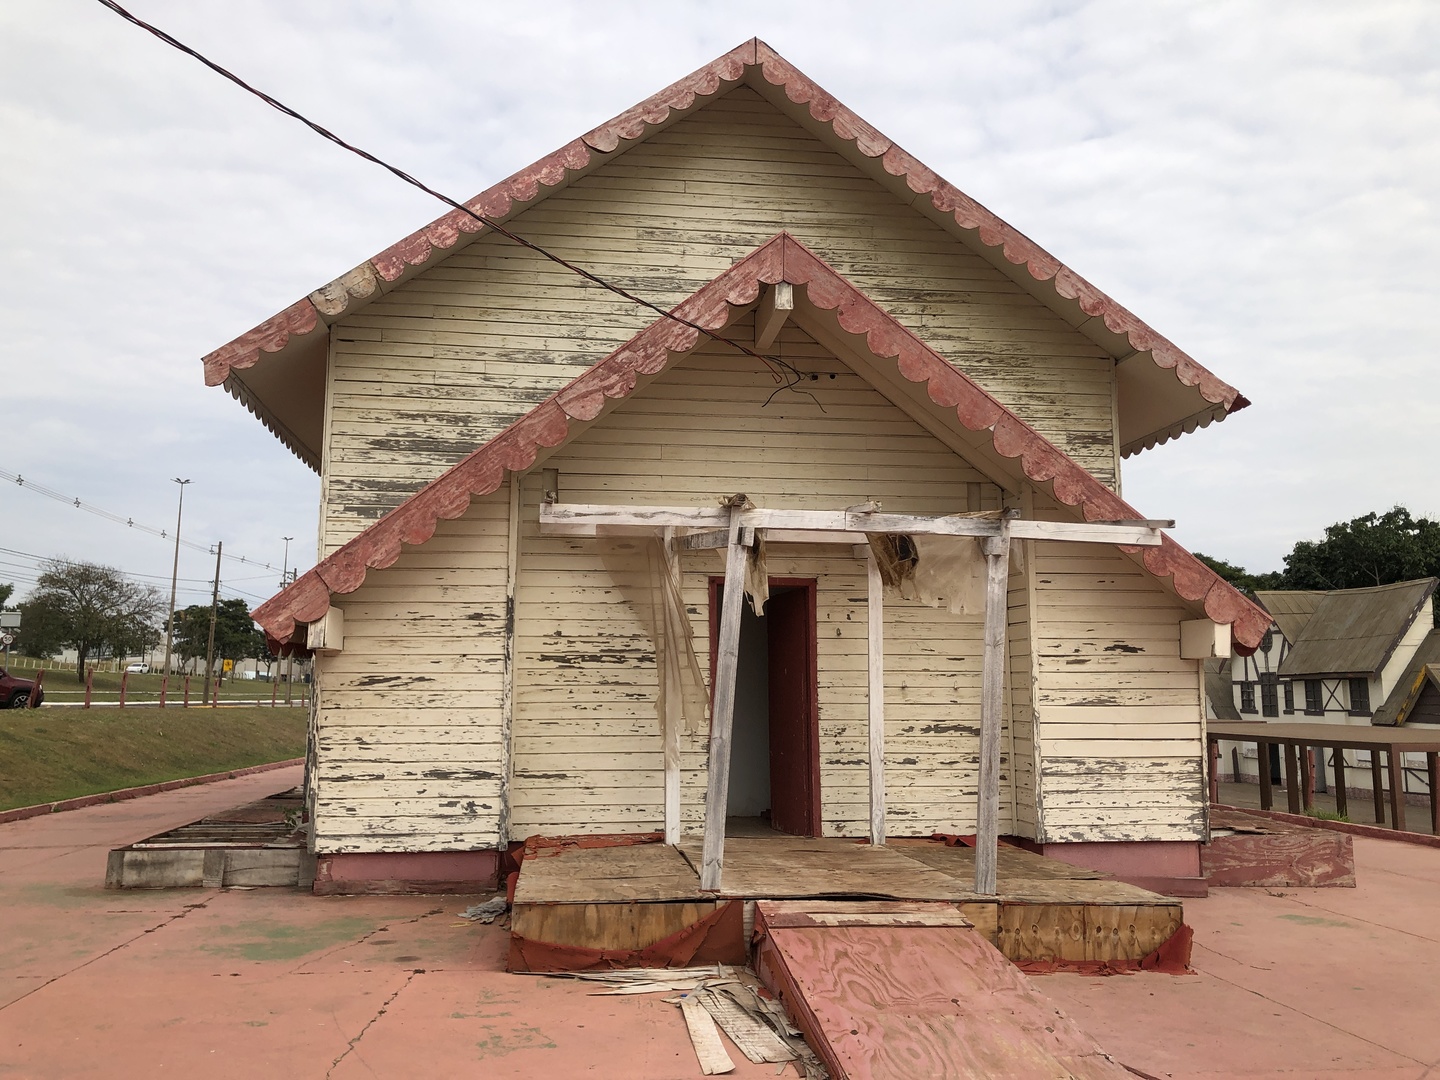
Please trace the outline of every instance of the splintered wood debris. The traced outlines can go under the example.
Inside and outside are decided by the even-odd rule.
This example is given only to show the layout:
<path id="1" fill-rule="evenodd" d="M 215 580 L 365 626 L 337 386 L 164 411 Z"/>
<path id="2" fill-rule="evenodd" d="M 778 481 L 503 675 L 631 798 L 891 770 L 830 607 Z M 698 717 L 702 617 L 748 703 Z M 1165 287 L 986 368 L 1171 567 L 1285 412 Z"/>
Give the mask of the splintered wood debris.
<path id="1" fill-rule="evenodd" d="M 703 1075 L 717 1075 L 733 1072 L 734 1066 L 720 1038 L 717 1026 L 752 1063 L 794 1063 L 806 1080 L 828 1080 L 828 1074 L 778 1001 L 761 992 L 755 976 L 749 970 L 725 964 L 683 969 L 630 969 L 607 971 L 543 973 L 548 977 L 587 980 L 608 986 L 596 994 L 621 995 L 679 991 L 678 996 L 663 999 L 680 1007 Z"/>

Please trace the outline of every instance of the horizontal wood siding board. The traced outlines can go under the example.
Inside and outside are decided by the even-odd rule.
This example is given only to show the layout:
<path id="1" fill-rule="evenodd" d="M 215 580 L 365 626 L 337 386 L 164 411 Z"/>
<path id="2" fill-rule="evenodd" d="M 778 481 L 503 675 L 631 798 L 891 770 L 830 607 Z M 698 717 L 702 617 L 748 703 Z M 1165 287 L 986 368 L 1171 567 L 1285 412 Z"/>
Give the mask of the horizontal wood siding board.
<path id="1" fill-rule="evenodd" d="M 1203 837 L 1204 811 L 1198 663 L 1179 658 L 1179 621 L 1190 617 L 1186 609 L 1118 551 L 1036 542 L 1035 559 L 1038 668 L 1035 711 L 1046 841 L 1062 842 L 1080 839 L 1195 840 Z"/>
<path id="2" fill-rule="evenodd" d="M 376 571 L 346 600 L 345 645 L 341 654 L 317 658 L 316 839 L 320 851 L 432 851 L 489 849 L 498 845 L 506 759 L 499 697 L 503 680 L 506 497 L 504 491 L 476 500 L 463 518 L 445 522 L 436 532 L 448 551 L 431 548 L 403 553 L 391 567 Z"/>

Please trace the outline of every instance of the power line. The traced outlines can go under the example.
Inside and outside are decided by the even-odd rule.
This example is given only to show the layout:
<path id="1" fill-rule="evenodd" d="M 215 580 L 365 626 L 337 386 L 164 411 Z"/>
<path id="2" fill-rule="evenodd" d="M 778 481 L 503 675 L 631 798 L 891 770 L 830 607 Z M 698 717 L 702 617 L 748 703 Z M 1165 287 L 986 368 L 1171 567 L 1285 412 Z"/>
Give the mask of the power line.
<path id="1" fill-rule="evenodd" d="M 584 279 L 634 304 L 654 312 L 660 316 L 694 330 L 719 343 L 729 346 L 759 361 L 767 367 L 776 381 L 785 384 L 779 388 L 793 390 L 802 382 L 815 380 L 819 376 L 801 370 L 779 356 L 763 354 L 661 307 L 655 303 L 631 292 L 515 233 L 499 222 L 436 190 L 400 168 L 345 140 L 309 118 L 248 83 L 232 72 L 155 26 L 135 16 L 113 0 L 97 1 L 129 22 L 190 57 L 283 114 L 301 123 L 323 138 L 351 153 L 384 169 L 402 181 L 416 188 L 521 246 L 528 249 Z M 807 391 L 796 391 L 810 397 L 824 411 L 818 399 Z"/>
<path id="2" fill-rule="evenodd" d="M 165 540 L 173 540 L 165 529 L 142 524 L 129 517 L 124 517 L 65 494 L 31 479 L 0 469 L 0 480 L 10 481 L 18 486 L 113 522 Z M 223 554 L 223 558 L 243 564 L 272 570 L 277 569 L 270 563 L 248 558 L 242 555 Z M 214 545 L 207 545 L 182 538 L 178 542 L 184 547 L 211 555 L 215 553 Z"/>
<path id="3" fill-rule="evenodd" d="M 0 558 L 0 567 L 10 567 L 0 575 L 7 583 L 16 583 L 31 586 L 38 585 L 41 571 L 39 564 L 53 561 L 48 557 L 0 547 L 0 554 L 6 554 L 30 560 L 30 564 Z M 179 586 L 178 591 L 203 596 L 211 595 L 214 578 L 179 578 L 178 582 L 190 582 L 195 584 Z M 126 571 L 117 569 L 116 573 L 141 585 L 149 585 L 151 581 L 162 582 L 171 580 L 168 576 Z M 234 587 L 221 578 L 220 591 L 235 594 L 232 598 L 245 598 L 262 602 L 269 598 Z M 246 582 L 265 578 L 249 577 L 235 580 Z"/>

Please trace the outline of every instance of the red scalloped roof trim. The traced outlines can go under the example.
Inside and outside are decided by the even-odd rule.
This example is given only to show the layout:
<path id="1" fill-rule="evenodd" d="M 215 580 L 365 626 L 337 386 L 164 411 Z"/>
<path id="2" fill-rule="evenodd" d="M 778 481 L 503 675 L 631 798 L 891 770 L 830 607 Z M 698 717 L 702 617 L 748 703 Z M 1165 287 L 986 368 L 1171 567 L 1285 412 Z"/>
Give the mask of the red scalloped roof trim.
<path id="1" fill-rule="evenodd" d="M 1158 367 L 1172 369 L 1183 385 L 1195 387 L 1204 399 L 1236 412 L 1250 403 L 1241 394 L 1130 312 L 887 138 L 756 37 L 748 41 L 470 200 L 467 207 L 490 218 L 503 219 L 516 205 L 539 198 L 542 188 L 558 186 L 570 172 L 589 166 L 593 152 L 612 153 L 623 141 L 634 141 L 668 119 L 672 111 L 688 109 L 698 97 L 715 94 L 724 82 L 738 82 L 754 67 L 766 81 L 783 89 L 790 100 L 807 106 L 810 114 L 868 157 L 880 158 L 887 173 L 904 179 L 912 191 L 927 196 L 939 211 L 951 214 L 960 228 L 976 231 L 984 245 L 999 248 L 1010 263 L 1024 265 L 1034 280 L 1051 282 L 1059 296 L 1076 301 L 1083 312 L 1102 321 L 1111 332 L 1125 336 L 1137 351 L 1150 351 Z M 253 366 L 263 352 L 278 352 L 294 333 L 310 333 L 319 317 L 308 297 L 204 358 L 207 385 L 220 385 L 231 369 Z M 436 252 L 451 249 L 461 234 L 474 233 L 483 226 L 460 211 L 452 211 L 376 255 L 369 264 L 385 282 L 395 282 L 408 268 L 425 264 Z"/>
<path id="2" fill-rule="evenodd" d="M 352 592 L 362 584 L 368 570 L 388 567 L 399 557 L 403 545 L 421 545 L 432 536 L 440 520 L 462 516 L 474 496 L 496 492 L 506 476 L 532 466 L 540 449 L 558 446 L 569 436 L 570 422 L 595 420 L 608 400 L 624 398 L 634 391 L 638 377 L 658 374 L 697 343 L 699 332 L 668 319 L 660 319 L 479 448 L 252 613 L 269 636 L 284 643 L 293 635 L 296 623 L 315 621 L 328 609 L 331 595 Z M 908 381 L 925 384 L 931 400 L 954 410 L 961 424 L 970 431 L 991 430 L 994 449 L 1004 458 L 1019 459 L 1021 471 L 1034 482 L 1050 482 L 1057 500 L 1080 509 L 1085 520 L 1135 519 L 1141 516 L 1100 481 L 897 322 L 798 240 L 783 232 L 682 302 L 673 313 L 711 330 L 724 327 L 733 309 L 756 302 L 763 285 L 784 281 L 806 288 L 809 300 L 821 309 L 835 311 L 842 329 L 863 336 L 877 357 L 894 359 Z M 1167 536 L 1160 547 L 1141 549 L 1146 570 L 1158 577 L 1170 577 L 1179 596 L 1201 604 L 1214 622 L 1232 625 L 1235 638 L 1243 647 L 1256 645 L 1272 618 Z"/>

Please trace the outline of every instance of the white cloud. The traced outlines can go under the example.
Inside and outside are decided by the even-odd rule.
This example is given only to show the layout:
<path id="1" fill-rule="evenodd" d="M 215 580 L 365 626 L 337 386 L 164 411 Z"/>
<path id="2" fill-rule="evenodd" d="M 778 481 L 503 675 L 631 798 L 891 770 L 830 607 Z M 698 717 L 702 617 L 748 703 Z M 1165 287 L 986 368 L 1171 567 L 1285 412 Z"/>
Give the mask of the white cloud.
<path id="1" fill-rule="evenodd" d="M 135 0 L 135 10 L 350 139 L 462 198 L 478 191 L 757 32 L 868 120 L 1139 314 L 1256 402 L 1228 422 L 1128 462 L 1126 495 L 1148 513 L 1179 518 L 1181 542 L 1259 569 L 1274 568 L 1293 542 L 1336 520 L 1400 502 L 1419 512 L 1440 512 L 1434 476 L 1437 337 L 1427 270 L 1440 243 L 1440 10 L 1423 3 L 1066 3 L 1025 5 L 545 3 L 513 16 L 489 4 L 257 3 L 226 6 Z M 91 2 L 61 0 L 0 10 L 0 285 L 0 358 L 5 404 L 0 466 L 157 527 L 174 521 L 174 475 L 192 475 L 185 534 L 277 562 L 285 534 L 304 567 L 314 535 L 316 479 L 222 391 L 204 388 L 198 357 L 433 217 L 439 208 L 375 168 L 352 158 Z M 0 483 L 0 547 L 105 560 L 138 573 L 169 576 L 168 545 Z M 203 579 L 213 568 L 203 553 L 182 554 L 182 575 Z"/>

